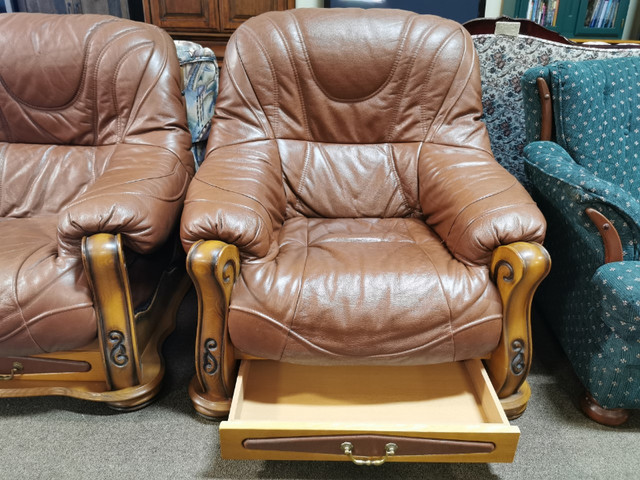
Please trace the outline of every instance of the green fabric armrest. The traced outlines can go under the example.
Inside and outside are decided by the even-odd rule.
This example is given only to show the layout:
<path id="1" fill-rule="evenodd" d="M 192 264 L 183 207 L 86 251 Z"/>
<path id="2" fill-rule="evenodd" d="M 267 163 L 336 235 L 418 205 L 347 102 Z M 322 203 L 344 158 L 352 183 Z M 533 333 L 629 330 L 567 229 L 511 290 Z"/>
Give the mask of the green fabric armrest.
<path id="1" fill-rule="evenodd" d="M 563 148 L 552 142 L 534 142 L 525 148 L 525 169 L 538 197 L 540 202 L 545 202 L 557 215 L 561 216 L 577 231 L 586 236 L 595 237 L 591 241 L 597 251 L 602 252 L 601 239 L 596 229 L 584 212 L 586 208 L 594 208 L 606 216 L 612 223 L 620 235 L 625 260 L 638 260 L 638 241 L 640 237 L 640 228 L 638 224 L 640 217 L 640 203 L 621 187 L 599 178 L 575 162 Z M 549 208 L 542 208 L 547 216 Z M 550 224 L 555 223 L 547 217 Z"/>

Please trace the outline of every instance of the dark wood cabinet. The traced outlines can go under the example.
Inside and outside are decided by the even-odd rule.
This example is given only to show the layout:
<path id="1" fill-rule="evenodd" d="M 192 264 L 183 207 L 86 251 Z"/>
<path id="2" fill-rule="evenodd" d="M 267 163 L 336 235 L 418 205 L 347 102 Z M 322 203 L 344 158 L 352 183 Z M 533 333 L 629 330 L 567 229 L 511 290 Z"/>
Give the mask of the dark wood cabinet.
<path id="1" fill-rule="evenodd" d="M 230 36 L 236 28 L 249 18 L 268 11 L 291 9 L 295 7 L 295 0 L 143 0 L 145 21 L 156 25 L 166 30 L 174 39 L 191 40 L 213 49 L 220 64 L 223 60 L 226 44 Z"/>

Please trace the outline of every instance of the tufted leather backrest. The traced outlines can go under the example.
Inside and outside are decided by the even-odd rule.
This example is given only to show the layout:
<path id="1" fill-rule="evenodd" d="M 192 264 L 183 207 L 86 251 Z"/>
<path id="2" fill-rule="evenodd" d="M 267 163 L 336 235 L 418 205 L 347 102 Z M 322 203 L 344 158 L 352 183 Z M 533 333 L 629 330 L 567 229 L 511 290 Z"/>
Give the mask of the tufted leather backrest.
<path id="1" fill-rule="evenodd" d="M 260 148 L 274 148 L 279 152 L 287 204 L 287 217 L 302 215 L 313 217 L 401 217 L 421 215 L 417 173 L 424 142 L 489 150 L 488 137 L 481 121 L 480 79 L 477 58 L 469 34 L 457 23 L 432 16 L 422 16 L 401 10 L 321 9 L 300 9 L 286 12 L 271 12 L 249 20 L 234 34 L 227 48 L 215 121 L 209 144 L 209 151 L 229 145 L 260 142 Z"/>
<path id="2" fill-rule="evenodd" d="M 156 27 L 113 17 L 92 15 L 55 15 L 16 13 L 0 15 L 0 176 L 4 188 L 0 189 L 0 216 L 21 217 L 57 212 L 81 193 L 101 175 L 116 151 L 149 145 L 162 145 L 183 161 L 189 160 L 183 155 L 185 145 L 184 100 L 180 94 L 180 72 L 175 48 L 169 36 Z M 191 172 L 193 165 L 184 165 Z M 173 68 L 165 68 L 173 62 Z"/>

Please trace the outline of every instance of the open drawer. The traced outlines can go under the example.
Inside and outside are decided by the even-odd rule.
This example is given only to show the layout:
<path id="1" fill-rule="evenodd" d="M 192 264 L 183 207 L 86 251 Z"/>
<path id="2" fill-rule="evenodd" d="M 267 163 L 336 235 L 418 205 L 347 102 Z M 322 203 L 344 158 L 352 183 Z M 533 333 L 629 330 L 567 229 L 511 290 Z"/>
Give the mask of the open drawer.
<path id="1" fill-rule="evenodd" d="M 241 365 L 228 420 L 220 424 L 220 440 L 223 459 L 244 459 L 352 461 L 364 464 L 379 464 L 385 461 L 421 462 L 513 462 L 519 436 L 519 428 L 510 425 L 480 360 L 473 360 L 439 365 L 382 367 L 345 366 L 327 367 L 305 366 L 262 360 L 244 360 Z"/>

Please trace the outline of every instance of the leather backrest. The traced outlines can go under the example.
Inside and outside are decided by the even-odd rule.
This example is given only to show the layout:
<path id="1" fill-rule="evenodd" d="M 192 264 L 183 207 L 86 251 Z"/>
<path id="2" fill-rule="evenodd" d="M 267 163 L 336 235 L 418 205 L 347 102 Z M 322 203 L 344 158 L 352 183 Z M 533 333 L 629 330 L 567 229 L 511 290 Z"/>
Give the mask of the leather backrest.
<path id="1" fill-rule="evenodd" d="M 181 92 L 180 70 L 175 48 L 169 36 L 157 27 L 108 16 L 90 15 L 56 15 L 17 13 L 0 16 L 0 173 L 4 187 L 0 192 L 0 216 L 24 217 L 39 213 L 54 213 L 84 190 L 100 176 L 118 144 L 162 145 L 184 160 L 185 107 Z"/>
<path id="2" fill-rule="evenodd" d="M 421 147 L 424 141 L 489 150 L 488 137 L 481 121 L 480 80 L 477 59 L 470 36 L 459 24 L 438 17 L 397 10 L 325 9 L 299 9 L 286 12 L 271 12 L 251 19 L 236 31 L 228 44 L 209 152 L 225 145 L 268 140 L 275 143 L 279 152 L 288 204 L 287 216 L 300 215 L 326 217 L 391 217 L 420 215 L 417 173 Z"/>

